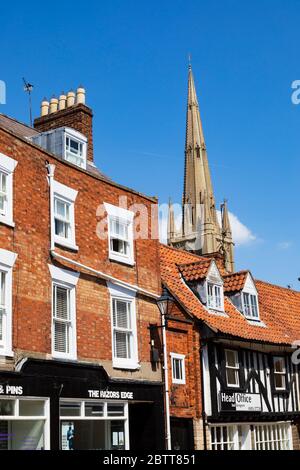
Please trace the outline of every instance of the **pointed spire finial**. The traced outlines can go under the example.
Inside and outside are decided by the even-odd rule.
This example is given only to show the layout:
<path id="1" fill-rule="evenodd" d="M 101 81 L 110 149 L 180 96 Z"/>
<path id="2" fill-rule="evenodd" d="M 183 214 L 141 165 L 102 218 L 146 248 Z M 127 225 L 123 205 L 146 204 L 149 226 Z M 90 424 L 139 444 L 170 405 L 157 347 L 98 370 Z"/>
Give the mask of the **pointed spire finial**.
<path id="1" fill-rule="evenodd" d="M 191 65 L 192 57 L 191 53 L 189 53 L 188 56 L 188 67 L 190 71 L 192 68 L 192 63 Z"/>

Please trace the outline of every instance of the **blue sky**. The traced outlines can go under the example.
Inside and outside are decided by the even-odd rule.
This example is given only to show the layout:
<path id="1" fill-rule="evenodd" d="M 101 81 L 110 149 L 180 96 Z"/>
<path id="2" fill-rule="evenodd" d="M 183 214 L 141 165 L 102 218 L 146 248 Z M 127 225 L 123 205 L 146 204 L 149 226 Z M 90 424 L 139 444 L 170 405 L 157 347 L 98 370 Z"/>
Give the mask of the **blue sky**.
<path id="1" fill-rule="evenodd" d="M 216 198 L 219 203 L 225 196 L 229 201 L 229 208 L 256 238 L 235 248 L 237 268 L 250 268 L 256 277 L 284 285 L 289 284 L 298 289 L 300 285 L 297 279 L 300 275 L 299 164 L 300 107 L 291 103 L 291 82 L 300 78 L 299 55 L 300 2 L 296 0 L 254 0 L 250 1 L 176 0 L 132 0 L 88 1 L 82 4 L 62 0 L 49 2 L 6 2 L 1 4 L 1 27 L 0 32 L 1 54 L 0 79 L 7 83 L 7 104 L 0 106 L 0 112 L 28 121 L 27 99 L 22 89 L 22 76 L 34 84 L 33 104 L 34 116 L 38 116 L 40 99 L 77 87 L 81 83 L 86 87 L 88 104 L 93 108 L 96 162 L 103 171 L 117 181 L 150 195 L 157 195 L 162 203 L 170 196 L 180 203 L 182 190 L 187 74 L 187 55 L 191 54 Z"/>

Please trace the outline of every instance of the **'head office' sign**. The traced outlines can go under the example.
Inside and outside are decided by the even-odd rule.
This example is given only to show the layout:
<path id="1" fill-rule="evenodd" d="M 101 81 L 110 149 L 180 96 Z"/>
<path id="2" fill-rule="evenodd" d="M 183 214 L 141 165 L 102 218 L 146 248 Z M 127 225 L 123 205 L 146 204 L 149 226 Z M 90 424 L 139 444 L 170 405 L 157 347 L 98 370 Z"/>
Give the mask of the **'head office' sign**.
<path id="1" fill-rule="evenodd" d="M 236 411 L 243 412 L 241 411 L 250 412 L 259 412 L 262 410 L 261 401 L 261 394 L 240 393 L 236 392 L 230 393 L 224 392 L 220 392 L 219 397 L 219 411 Z"/>

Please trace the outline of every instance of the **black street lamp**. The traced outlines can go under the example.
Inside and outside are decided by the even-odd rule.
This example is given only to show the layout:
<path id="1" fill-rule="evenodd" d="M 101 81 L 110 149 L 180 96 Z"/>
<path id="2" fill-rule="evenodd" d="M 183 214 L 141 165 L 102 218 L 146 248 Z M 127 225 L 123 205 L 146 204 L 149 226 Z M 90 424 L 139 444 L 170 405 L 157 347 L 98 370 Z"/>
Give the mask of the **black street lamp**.
<path id="1" fill-rule="evenodd" d="M 170 305 L 174 302 L 173 297 L 170 295 L 168 290 L 164 287 L 163 290 L 161 297 L 160 296 L 157 300 L 157 304 L 161 314 L 163 316 L 167 315 L 170 309 Z"/>
<path id="2" fill-rule="evenodd" d="M 161 297 L 157 299 L 157 304 L 161 314 L 161 319 L 163 354 L 164 361 L 163 364 L 164 378 L 165 400 L 165 413 L 166 435 L 166 449 L 171 451 L 171 437 L 170 414 L 170 407 L 169 390 L 168 367 L 167 341 L 166 332 L 166 316 L 168 313 L 170 308 L 170 304 L 173 303 L 173 299 L 168 290 L 164 287 Z"/>

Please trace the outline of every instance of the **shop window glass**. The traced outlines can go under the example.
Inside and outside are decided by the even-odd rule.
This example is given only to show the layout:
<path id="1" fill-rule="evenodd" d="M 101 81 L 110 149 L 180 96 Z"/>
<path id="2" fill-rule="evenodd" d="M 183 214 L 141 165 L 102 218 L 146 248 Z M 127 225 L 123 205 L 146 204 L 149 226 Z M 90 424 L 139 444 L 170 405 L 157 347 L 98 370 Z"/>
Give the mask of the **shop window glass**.
<path id="1" fill-rule="evenodd" d="M 98 417 L 100 417 L 104 415 L 104 407 L 102 403 L 101 404 L 85 402 L 85 416 Z"/>
<path id="2" fill-rule="evenodd" d="M 81 414 L 81 403 L 79 402 L 69 402 L 71 403 L 66 402 L 62 402 L 60 406 L 60 415 L 63 416 L 80 416 Z"/>
<path id="3" fill-rule="evenodd" d="M 0 400 L 0 415 L 3 416 L 13 416 L 15 411 L 15 401 L 13 400 Z"/>
<path id="4" fill-rule="evenodd" d="M 40 400 L 20 400 L 19 403 L 19 412 L 20 416 L 43 416 L 45 413 L 44 405 L 44 401 Z"/>

